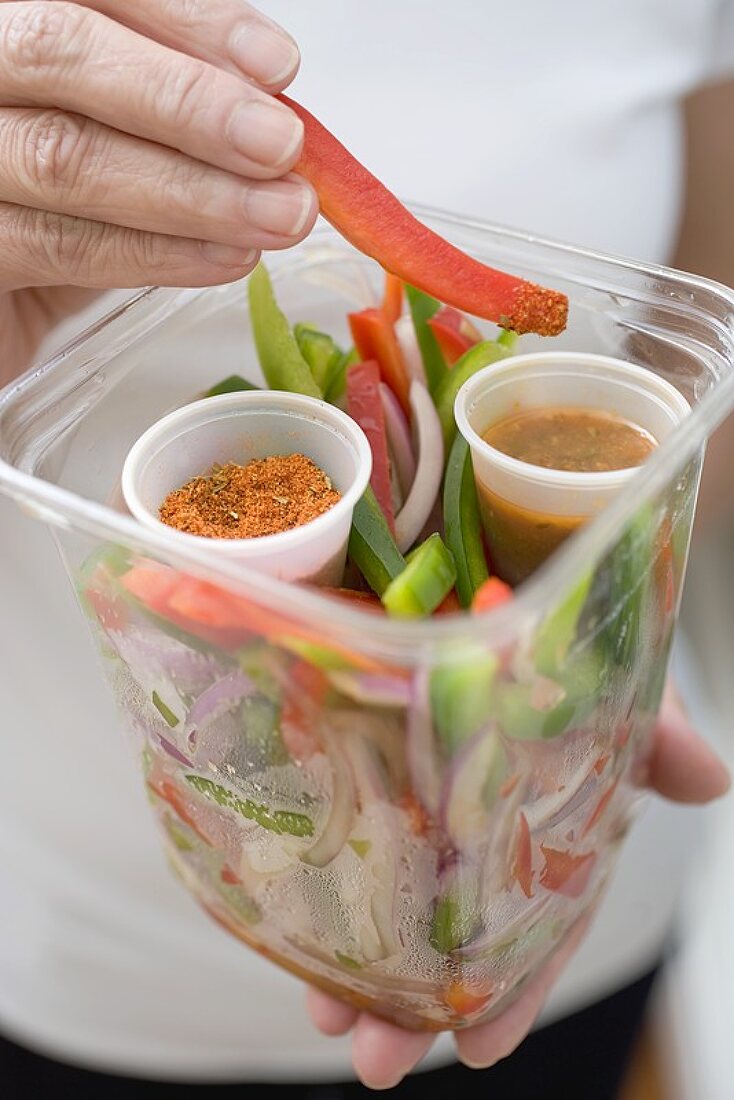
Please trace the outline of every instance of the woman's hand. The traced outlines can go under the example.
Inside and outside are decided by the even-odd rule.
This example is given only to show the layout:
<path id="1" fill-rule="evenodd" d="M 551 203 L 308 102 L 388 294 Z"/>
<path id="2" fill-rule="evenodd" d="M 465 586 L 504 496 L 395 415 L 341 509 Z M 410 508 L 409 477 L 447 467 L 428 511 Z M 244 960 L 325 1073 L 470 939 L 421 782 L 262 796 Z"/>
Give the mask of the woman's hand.
<path id="1" fill-rule="evenodd" d="M 7 380 L 42 333 L 43 325 L 81 300 L 68 287 L 97 289 L 155 284 L 182 286 L 224 283 L 243 276 L 256 264 L 260 249 L 286 248 L 309 233 L 317 214 L 317 199 L 309 185 L 289 173 L 299 156 L 304 133 L 301 121 L 272 95 L 287 86 L 297 71 L 300 55 L 288 34 L 241 0 L 84 0 L 74 4 L 59 0 L 0 2 L 0 295 L 0 361 Z M 28 288 L 68 288 L 59 293 Z"/>
<path id="2" fill-rule="evenodd" d="M 730 781 L 726 767 L 690 726 L 673 689 L 668 687 L 650 752 L 639 780 L 659 794 L 674 801 L 688 803 L 705 803 L 723 795 L 729 789 Z M 378 1089 L 392 1088 L 419 1062 L 436 1038 L 432 1034 L 406 1031 L 353 1008 L 312 988 L 308 993 L 308 1006 L 313 1022 L 326 1035 L 337 1036 L 352 1031 L 352 1056 L 356 1073 L 367 1086 Z M 511 1006 L 496 1019 L 455 1033 L 458 1058 L 470 1068 L 486 1068 L 510 1054 L 528 1034 L 550 990 L 580 942 L 590 922 L 590 917 L 583 917 L 563 945 Z"/>

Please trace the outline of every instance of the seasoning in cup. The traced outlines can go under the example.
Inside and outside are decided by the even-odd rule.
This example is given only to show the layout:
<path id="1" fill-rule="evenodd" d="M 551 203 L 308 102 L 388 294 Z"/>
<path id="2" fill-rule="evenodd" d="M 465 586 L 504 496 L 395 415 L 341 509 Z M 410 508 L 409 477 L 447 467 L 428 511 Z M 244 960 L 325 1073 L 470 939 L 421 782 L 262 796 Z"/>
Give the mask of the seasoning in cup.
<path id="1" fill-rule="evenodd" d="M 165 524 L 185 533 L 215 539 L 247 539 L 282 533 L 310 522 L 333 507 L 341 498 L 322 469 L 302 453 L 256 459 L 245 465 L 234 463 L 214 467 L 209 473 L 195 478 L 167 496 L 159 510 L 159 518 Z"/>

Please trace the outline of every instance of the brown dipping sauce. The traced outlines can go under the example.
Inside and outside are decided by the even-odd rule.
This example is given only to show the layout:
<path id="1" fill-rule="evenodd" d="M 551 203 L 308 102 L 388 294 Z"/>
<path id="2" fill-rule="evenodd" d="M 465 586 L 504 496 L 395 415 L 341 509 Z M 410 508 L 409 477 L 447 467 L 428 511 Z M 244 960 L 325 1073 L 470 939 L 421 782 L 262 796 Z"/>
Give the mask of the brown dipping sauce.
<path id="1" fill-rule="evenodd" d="M 489 445 L 511 457 L 530 464 L 560 471 L 593 473 L 619 470 L 639 466 L 657 446 L 656 440 L 638 425 L 605 411 L 568 407 L 543 407 L 523 410 L 513 413 L 490 426 L 482 436 Z M 561 516 L 528 510 L 497 495 L 484 485 L 479 483 L 479 501 L 484 524 L 488 537 L 493 568 L 502 579 L 513 585 L 520 583 L 545 561 L 562 542 L 587 520 L 588 516 Z"/>

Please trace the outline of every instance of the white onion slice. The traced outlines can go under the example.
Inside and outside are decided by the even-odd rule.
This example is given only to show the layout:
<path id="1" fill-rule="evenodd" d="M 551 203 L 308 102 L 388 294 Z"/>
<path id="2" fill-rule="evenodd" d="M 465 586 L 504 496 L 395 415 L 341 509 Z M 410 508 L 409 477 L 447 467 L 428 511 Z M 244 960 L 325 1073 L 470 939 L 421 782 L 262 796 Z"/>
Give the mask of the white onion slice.
<path id="1" fill-rule="evenodd" d="M 414 543 L 424 527 L 440 491 L 443 469 L 444 451 L 441 424 L 433 401 L 425 386 L 414 381 L 410 390 L 410 401 L 417 438 L 418 464 L 410 491 L 402 509 L 395 520 L 396 541 L 402 553 L 407 551 Z"/>
<path id="2" fill-rule="evenodd" d="M 389 447 L 395 466 L 403 501 L 407 499 L 415 477 L 416 466 L 409 426 L 401 407 L 393 391 L 384 383 L 379 383 L 379 391 L 385 419 L 385 426 Z"/>

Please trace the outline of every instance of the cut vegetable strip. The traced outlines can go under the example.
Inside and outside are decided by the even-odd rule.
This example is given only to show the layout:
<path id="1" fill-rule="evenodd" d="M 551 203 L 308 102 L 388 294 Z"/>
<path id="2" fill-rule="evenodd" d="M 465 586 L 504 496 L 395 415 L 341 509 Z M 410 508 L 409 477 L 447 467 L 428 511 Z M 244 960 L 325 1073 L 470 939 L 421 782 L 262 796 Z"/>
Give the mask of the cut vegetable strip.
<path id="1" fill-rule="evenodd" d="M 311 370 L 312 377 L 322 393 L 326 391 L 334 372 L 343 359 L 344 354 L 329 335 L 320 331 L 310 324 L 298 323 L 294 327 L 293 332 L 301 354 Z"/>
<path id="2" fill-rule="evenodd" d="M 483 317 L 519 332 L 536 332 L 542 335 L 556 335 L 565 328 L 568 309 L 567 297 L 556 291 L 542 288 L 524 280 L 489 268 L 465 254 L 418 221 L 313 115 L 288 97 L 280 96 L 301 117 L 305 127 L 305 141 L 301 158 L 295 169 L 312 183 L 319 196 L 321 212 L 358 250 L 374 258 L 387 270 L 442 301 L 474 315 Z"/>
<path id="3" fill-rule="evenodd" d="M 234 374 L 226 378 L 206 391 L 204 397 L 212 397 L 235 392 L 241 392 L 257 390 L 259 388 L 239 375 Z"/>
<path id="4" fill-rule="evenodd" d="M 447 369 L 443 355 L 435 337 L 428 324 L 429 319 L 440 309 L 440 302 L 412 286 L 406 285 L 406 294 L 411 314 L 414 333 L 419 347 L 429 391 L 433 393 L 446 373 Z"/>
<path id="5" fill-rule="evenodd" d="M 415 380 L 427 385 L 427 378 L 419 345 L 411 318 L 404 314 L 396 322 L 394 326 L 395 334 L 409 380 Z"/>
<path id="6" fill-rule="evenodd" d="M 482 341 L 482 334 L 474 324 L 460 311 L 450 306 L 445 306 L 440 309 L 429 319 L 427 323 L 437 342 L 447 363 L 451 366 L 464 354 L 474 346 Z"/>
<path id="7" fill-rule="evenodd" d="M 287 320 L 277 304 L 269 275 L 264 265 L 260 262 L 248 279 L 248 293 L 253 334 L 261 367 L 269 388 L 300 393 L 320 399 L 321 393 L 301 352 Z"/>
<path id="8" fill-rule="evenodd" d="M 395 542 L 383 513 L 372 490 L 368 489 L 355 507 L 348 549 L 349 557 L 358 568 L 373 591 L 382 596 L 390 583 L 404 571 L 406 563 Z"/>
<path id="9" fill-rule="evenodd" d="M 487 612 L 507 602 L 513 598 L 513 589 L 498 577 L 491 577 L 480 586 L 475 595 L 471 607 L 472 612 L 477 613 Z"/>
<path id="10" fill-rule="evenodd" d="M 454 557 L 457 570 L 456 588 L 462 608 L 471 607 L 476 595 L 487 581 L 489 575 L 483 546 L 481 522 L 469 446 L 463 436 L 457 434 L 452 447 L 446 469 L 443 498 L 445 533 L 446 542 Z"/>
<path id="11" fill-rule="evenodd" d="M 457 575 L 452 556 L 438 534 L 434 533 L 419 547 L 408 556 L 406 567 L 389 585 L 383 593 L 382 598 L 388 613 L 400 618 L 412 618 L 430 615 L 439 605 L 453 587 Z"/>
<path id="12" fill-rule="evenodd" d="M 389 272 L 386 272 L 385 287 L 383 302 L 383 311 L 392 325 L 398 320 L 402 312 L 403 302 L 403 289 L 404 285 L 401 279 Z"/>
<path id="13" fill-rule="evenodd" d="M 379 389 L 380 381 L 380 371 L 376 362 L 370 360 L 350 367 L 347 373 L 347 405 L 349 414 L 363 430 L 369 442 L 373 460 L 370 483 L 391 530 L 395 534 L 395 520 L 393 512 L 392 494 L 384 411 Z"/>
<path id="14" fill-rule="evenodd" d="M 416 466 L 409 426 L 400 405 L 392 391 L 386 384 L 381 382 L 378 387 L 382 404 L 389 447 L 394 461 L 400 488 L 404 498 L 408 496 L 415 476 Z"/>
<path id="15" fill-rule="evenodd" d="M 426 388 L 417 382 L 412 382 L 410 390 L 410 401 L 418 443 L 418 463 L 414 479 L 407 498 L 395 522 L 395 535 L 398 546 L 403 553 L 412 546 L 425 526 L 430 515 L 440 488 L 444 457 L 441 426 L 434 404 Z"/>
<path id="16" fill-rule="evenodd" d="M 397 341 L 393 327 L 382 309 L 370 308 L 357 313 L 350 314 L 348 318 L 355 345 L 362 361 L 373 360 L 378 363 L 383 380 L 391 387 L 406 414 L 410 415 L 408 376 Z"/>
<path id="17" fill-rule="evenodd" d="M 454 404 L 459 390 L 468 379 L 481 369 L 510 355 L 510 349 L 496 341 L 486 341 L 469 350 L 445 376 L 435 391 L 434 398 L 442 427 L 446 453 L 448 454 L 457 430 L 454 413 Z"/>

